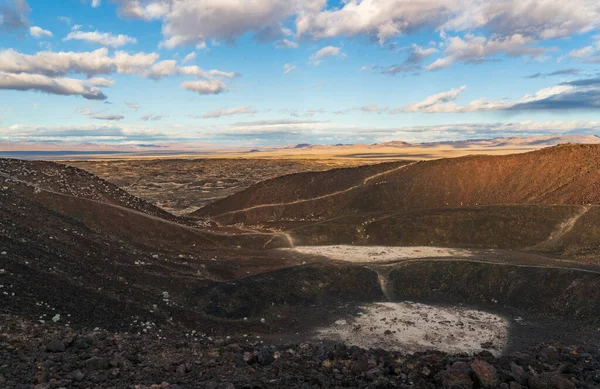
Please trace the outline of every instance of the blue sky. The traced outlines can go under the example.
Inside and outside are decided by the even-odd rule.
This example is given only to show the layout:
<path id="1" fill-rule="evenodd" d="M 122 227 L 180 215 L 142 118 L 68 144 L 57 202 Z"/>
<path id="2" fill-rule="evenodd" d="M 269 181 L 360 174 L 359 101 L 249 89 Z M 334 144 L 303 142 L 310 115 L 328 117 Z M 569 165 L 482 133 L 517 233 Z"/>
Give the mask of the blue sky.
<path id="1" fill-rule="evenodd" d="M 116 144 L 202 142 L 248 146 L 305 143 L 369 143 L 397 140 L 420 142 L 504 136 L 584 133 L 597 134 L 600 126 L 600 30 L 600 5 L 597 1 L 573 0 L 566 6 L 559 0 L 351 0 L 345 1 L 299 0 L 0 0 L 0 142 L 84 142 Z"/>

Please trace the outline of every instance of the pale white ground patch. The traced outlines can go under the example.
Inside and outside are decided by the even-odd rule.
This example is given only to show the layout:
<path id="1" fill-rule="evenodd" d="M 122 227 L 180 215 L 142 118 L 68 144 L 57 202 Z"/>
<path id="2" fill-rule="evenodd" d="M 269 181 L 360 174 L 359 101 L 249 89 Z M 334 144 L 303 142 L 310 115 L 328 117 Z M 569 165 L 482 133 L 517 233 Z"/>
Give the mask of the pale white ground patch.
<path id="1" fill-rule="evenodd" d="M 320 329 L 317 336 L 319 339 L 338 341 L 364 348 L 378 348 L 409 353 L 431 350 L 437 350 L 449 353 L 476 353 L 485 349 L 497 355 L 501 354 L 508 341 L 509 321 L 503 317 L 480 311 L 456 307 L 441 307 L 409 302 L 392 303 L 386 302 L 362 306 L 362 311 L 357 317 L 337 320 L 332 326 Z"/>
<path id="2" fill-rule="evenodd" d="M 289 250 L 304 254 L 323 256 L 330 258 L 328 259 L 352 262 L 386 262 L 404 259 L 433 258 L 467 258 L 473 255 L 472 250 L 421 246 L 411 247 L 383 246 L 362 246 L 340 245 L 332 245 L 330 246 L 300 246 L 285 250 Z"/>

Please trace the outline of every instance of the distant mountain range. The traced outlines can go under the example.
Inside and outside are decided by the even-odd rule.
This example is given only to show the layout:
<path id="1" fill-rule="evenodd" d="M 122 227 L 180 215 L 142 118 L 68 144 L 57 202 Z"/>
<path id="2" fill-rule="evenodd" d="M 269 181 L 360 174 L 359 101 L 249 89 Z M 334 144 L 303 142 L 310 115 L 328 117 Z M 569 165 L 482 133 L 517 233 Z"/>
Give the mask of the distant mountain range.
<path id="1" fill-rule="evenodd" d="M 595 135 L 557 135 L 555 136 L 517 137 L 506 137 L 487 139 L 473 139 L 454 141 L 449 141 L 418 143 L 410 143 L 402 141 L 393 141 L 369 145 L 360 145 L 361 146 L 371 148 L 396 148 L 419 147 L 427 147 L 448 146 L 458 148 L 483 147 L 489 148 L 510 147 L 540 147 L 553 146 L 561 144 L 600 144 L 600 137 Z M 359 145 L 347 144 L 331 145 L 321 145 L 299 144 L 293 147 L 294 149 L 355 147 Z"/>
<path id="2" fill-rule="evenodd" d="M 199 142 L 160 143 L 146 144 L 115 144 L 60 142 L 26 142 L 0 141 L 0 157 L 27 159 L 62 160 L 69 159 L 101 159 L 155 157 L 172 158 L 176 156 L 203 157 L 302 158 L 322 158 L 433 159 L 447 157 L 456 157 L 469 154 L 506 154 L 530 151 L 561 144 L 600 144 L 600 137 L 593 135 L 555 135 L 557 136 L 513 137 L 420 143 L 410 143 L 398 140 L 375 144 L 351 144 L 315 145 L 304 143 L 293 146 L 267 146 L 261 147 L 225 146 Z"/>

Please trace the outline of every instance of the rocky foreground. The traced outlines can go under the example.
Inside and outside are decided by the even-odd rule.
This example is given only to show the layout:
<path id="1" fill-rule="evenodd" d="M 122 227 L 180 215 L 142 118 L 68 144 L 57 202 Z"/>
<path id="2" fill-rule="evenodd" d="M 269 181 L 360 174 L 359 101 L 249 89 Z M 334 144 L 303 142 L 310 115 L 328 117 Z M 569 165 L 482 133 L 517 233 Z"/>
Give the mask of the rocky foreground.
<path id="1" fill-rule="evenodd" d="M 101 331 L 81 332 L 55 325 L 24 322 L 15 317 L 2 316 L 0 324 L 0 388 L 134 388 L 138 389 L 215 388 L 422 388 L 596 388 L 600 386 L 600 348 L 591 346 L 574 348 L 543 345 L 524 353 L 514 353 L 497 358 L 487 351 L 474 356 L 430 352 L 407 355 L 381 350 L 365 350 L 340 344 L 304 344 L 268 345 L 258 338 L 240 337 L 212 338 L 200 333 L 176 334 L 147 333 L 123 334 Z"/>

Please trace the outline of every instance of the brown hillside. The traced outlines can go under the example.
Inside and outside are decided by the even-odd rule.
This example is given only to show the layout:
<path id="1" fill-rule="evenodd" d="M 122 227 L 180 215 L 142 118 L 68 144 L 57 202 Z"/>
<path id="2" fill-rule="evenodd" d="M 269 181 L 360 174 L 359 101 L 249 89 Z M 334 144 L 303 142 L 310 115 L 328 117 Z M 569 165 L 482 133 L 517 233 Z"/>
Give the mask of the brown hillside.
<path id="1" fill-rule="evenodd" d="M 199 211 L 196 215 L 211 216 L 223 224 L 240 222 L 258 224 L 275 220 L 322 220 L 330 217 L 368 212 L 507 204 L 570 204 L 575 205 L 600 204 L 600 145 L 564 145 L 524 154 L 504 156 L 472 156 L 454 159 L 446 159 L 409 164 L 400 169 L 390 166 L 389 173 L 374 177 L 357 186 L 324 195 L 323 191 L 315 192 L 311 199 L 298 200 L 298 196 L 290 196 L 288 190 L 276 190 L 273 181 L 266 182 L 240 193 L 237 198 L 249 199 L 241 204 L 231 198 L 225 199 L 216 207 L 208 207 Z M 277 187 L 295 186 L 295 177 L 282 177 L 277 182 Z M 263 191 L 270 187 L 268 202 L 264 200 L 258 193 Z M 314 179 L 327 179 L 327 172 L 322 174 Z"/>
<path id="2" fill-rule="evenodd" d="M 27 161 L 12 159 L 0 159 L 0 178 L 9 180 L 9 182 L 18 183 L 60 194 L 122 206 L 160 217 L 172 219 L 172 215 L 149 203 L 124 191 L 118 187 L 103 180 L 92 174 L 80 169 L 51 162 L 39 161 Z"/>
<path id="3" fill-rule="evenodd" d="M 262 248 L 268 241 L 271 246 L 287 245 L 286 239 L 276 234 L 245 233 L 234 236 L 207 232 L 184 224 L 180 219 L 92 175 L 81 170 L 52 163 L 11 160 L 0 160 L 0 215 L 2 219 L 27 229 L 41 237 L 46 236 L 58 239 L 60 235 L 69 240 L 79 240 L 78 229 L 87 236 L 95 236 L 96 240 L 128 244 L 154 252 L 173 252 L 197 255 L 204 249 L 240 246 Z"/>
<path id="4" fill-rule="evenodd" d="M 190 215 L 199 217 L 218 214 L 230 211 L 232 207 L 241 208 L 249 207 L 259 204 L 269 204 L 283 200 L 290 201 L 304 200 L 337 192 L 360 186 L 369 178 L 388 171 L 396 169 L 409 163 L 409 162 L 384 163 L 353 168 L 340 168 L 322 172 L 297 173 L 283 176 L 261 182 L 248 189 L 209 205 Z"/>

